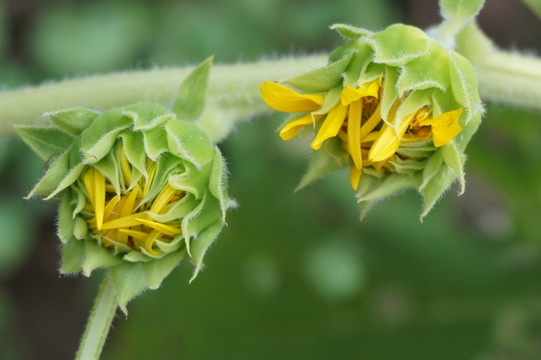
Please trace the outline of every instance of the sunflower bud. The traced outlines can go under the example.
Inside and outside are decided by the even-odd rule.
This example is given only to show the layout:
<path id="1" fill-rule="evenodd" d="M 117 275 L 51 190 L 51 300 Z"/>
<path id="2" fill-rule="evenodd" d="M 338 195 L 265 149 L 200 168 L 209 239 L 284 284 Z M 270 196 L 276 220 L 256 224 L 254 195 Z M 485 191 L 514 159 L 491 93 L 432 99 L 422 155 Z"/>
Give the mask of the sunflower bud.
<path id="1" fill-rule="evenodd" d="M 43 128 L 20 126 L 16 129 L 24 141 L 44 159 L 52 159 L 46 172 L 27 197 L 38 195 L 48 199 L 61 198 L 58 233 L 63 249 L 62 273 L 82 272 L 88 277 L 95 268 L 107 268 L 116 289 L 119 305 L 124 309 L 129 300 L 147 288 L 156 289 L 187 252 L 195 266 L 194 279 L 200 269 L 205 253 L 225 224 L 225 210 L 233 204 L 226 191 L 226 173 L 224 161 L 218 149 L 193 122 L 201 115 L 204 105 L 205 87 L 210 65 L 210 59 L 201 65 L 185 80 L 173 112 L 159 104 L 143 103 L 112 109 L 101 113 L 81 108 L 64 109 L 47 114 L 56 126 Z"/>
<path id="2" fill-rule="evenodd" d="M 478 95 L 476 80 L 472 66 L 464 57 L 441 46 L 416 27 L 396 24 L 376 33 L 346 25 L 335 25 L 331 27 L 351 41 L 331 53 L 329 64 L 322 68 L 284 81 L 290 87 L 267 81 L 261 88 L 262 98 L 273 109 L 291 114 L 279 133 L 284 141 L 306 133 L 315 132 L 311 147 L 314 151 L 308 170 L 301 182 L 299 188 L 328 173 L 346 167 L 350 167 L 350 185 L 356 191 L 362 217 L 373 203 L 406 188 L 415 188 L 423 195 L 425 206 L 421 218 L 426 215 L 443 192 L 458 178 L 461 185 L 460 193 L 464 192 L 464 148 L 479 125 L 483 108 Z"/>

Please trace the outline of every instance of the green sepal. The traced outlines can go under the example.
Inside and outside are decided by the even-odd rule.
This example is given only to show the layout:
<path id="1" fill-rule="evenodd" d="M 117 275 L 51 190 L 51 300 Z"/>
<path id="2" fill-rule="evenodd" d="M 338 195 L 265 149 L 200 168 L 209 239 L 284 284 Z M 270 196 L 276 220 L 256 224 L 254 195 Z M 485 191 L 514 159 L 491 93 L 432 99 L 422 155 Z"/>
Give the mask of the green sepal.
<path id="1" fill-rule="evenodd" d="M 145 131 L 143 131 L 144 147 L 146 155 L 152 160 L 155 161 L 164 153 L 168 151 L 168 144 L 167 139 L 165 135 L 165 129 L 163 124 L 161 124 L 156 127 Z"/>
<path id="2" fill-rule="evenodd" d="M 58 220 L 58 224 L 57 235 L 63 244 L 65 243 L 74 236 L 74 224 L 72 216 L 72 199 L 71 192 L 67 190 L 62 197 L 59 209 Z"/>
<path id="3" fill-rule="evenodd" d="M 318 93 L 325 92 L 341 83 L 343 74 L 346 70 L 354 57 L 354 52 L 337 61 L 304 74 L 283 81 L 299 90 L 309 93 Z"/>
<path id="4" fill-rule="evenodd" d="M 82 164 L 80 164 L 75 167 L 64 173 L 64 176 L 52 192 L 49 193 L 48 196 L 44 197 L 44 200 L 49 200 L 51 199 L 65 189 L 75 182 L 79 177 L 85 167 L 86 166 Z"/>
<path id="5" fill-rule="evenodd" d="M 128 302 L 148 288 L 145 274 L 140 263 L 124 262 L 108 269 L 117 297 L 118 304 L 121 310 L 127 315 L 128 311 L 126 306 Z"/>
<path id="6" fill-rule="evenodd" d="M 392 66 L 401 66 L 415 59 L 428 54 L 430 41 L 426 34 L 418 28 L 402 24 L 393 24 L 382 31 L 375 33 L 369 37 L 362 39 L 373 47 L 375 53 L 373 61 L 377 63 L 383 63 Z"/>
<path id="7" fill-rule="evenodd" d="M 442 153 L 439 148 L 431 155 L 426 163 L 426 165 L 423 170 L 422 175 L 423 181 L 421 185 L 418 187 L 421 192 L 438 172 L 439 173 L 442 167 L 443 163 L 443 158 Z"/>
<path id="8" fill-rule="evenodd" d="M 485 0 L 440 0 L 440 10 L 441 14 L 445 19 L 449 19 L 453 18 L 461 21 L 462 22 L 466 22 L 476 17 L 482 8 L 484 4 Z"/>
<path id="9" fill-rule="evenodd" d="M 348 56 L 353 53 L 358 52 L 359 50 L 358 41 L 353 41 L 355 42 L 349 42 L 337 48 L 330 53 L 329 58 L 329 63 L 333 63 L 338 61 L 343 58 Z"/>
<path id="10" fill-rule="evenodd" d="M 85 242 L 77 239 L 75 237 L 71 237 L 66 243 L 61 243 L 62 251 L 62 263 L 59 272 L 62 274 L 68 274 L 81 272 L 83 270 L 82 265 L 85 255 Z"/>
<path id="11" fill-rule="evenodd" d="M 420 218 L 421 222 L 425 216 L 429 213 L 432 208 L 439 199 L 444 192 L 449 188 L 452 183 L 456 178 L 456 173 L 448 166 L 444 165 L 441 169 L 426 185 L 420 192 L 422 194 L 424 201 L 424 208 Z"/>
<path id="12" fill-rule="evenodd" d="M 166 121 L 174 116 L 168 109 L 159 104 L 148 102 L 143 102 L 127 106 L 122 108 L 121 115 L 131 118 L 133 122 L 133 131 L 144 130 L 149 130 Z"/>
<path id="13" fill-rule="evenodd" d="M 208 193 L 206 193 L 202 201 L 202 206 L 199 212 L 191 219 L 187 223 L 186 229 L 183 233 L 183 236 L 187 239 L 194 239 L 196 242 L 201 232 L 212 224 L 218 221 L 222 225 L 220 210 L 218 200 L 212 196 Z M 194 257 L 193 253 L 191 253 L 191 257 Z M 191 248 L 191 242 L 190 245 Z"/>
<path id="14" fill-rule="evenodd" d="M 127 159 L 129 163 L 139 171 L 146 179 L 148 176 L 146 169 L 146 163 L 147 159 L 144 146 L 140 146 L 144 141 L 142 132 L 126 131 L 119 136 L 122 138 L 123 149 Z"/>
<path id="15" fill-rule="evenodd" d="M 171 175 L 175 171 L 176 173 L 176 168 L 182 168 L 178 161 L 175 157 L 168 153 L 162 156 L 157 160 L 156 165 L 156 170 L 152 184 L 147 194 L 141 201 L 141 203 L 146 203 L 150 199 L 154 198 L 163 188 L 166 182 Z"/>
<path id="16" fill-rule="evenodd" d="M 148 213 L 156 221 L 164 223 L 168 222 L 185 217 L 188 214 L 199 204 L 200 200 L 196 199 L 196 198 L 193 194 L 188 192 L 181 200 L 177 202 L 164 214 L 160 214 Z M 175 188 L 175 187 L 170 181 L 171 186 Z"/>
<path id="17" fill-rule="evenodd" d="M 92 164 L 97 162 L 110 152 L 117 139 L 120 132 L 132 125 L 132 120 L 128 117 L 122 115 L 122 109 L 118 108 L 115 108 L 99 115 L 92 123 L 92 124 L 81 133 L 81 149 L 85 156 L 84 160 L 86 164 Z"/>
<path id="18" fill-rule="evenodd" d="M 141 263 L 141 268 L 145 274 L 145 278 L 149 288 L 153 290 L 159 288 L 162 282 L 174 269 L 180 262 L 185 254 L 185 250 L 179 250 L 152 261 L 146 262 Z"/>
<path id="19" fill-rule="evenodd" d="M 330 173 L 346 167 L 350 165 L 349 154 L 344 150 L 340 139 L 335 137 L 326 140 L 318 151 L 312 151 L 312 156 L 307 171 L 301 180 L 295 191 L 297 191 L 319 178 Z"/>
<path id="20" fill-rule="evenodd" d="M 419 175 L 414 176 L 398 174 L 389 174 L 375 187 L 367 191 L 359 190 L 356 195 L 359 203 L 370 201 L 380 200 L 390 196 L 398 194 L 400 191 L 411 188 L 418 188 L 421 179 Z"/>
<path id="21" fill-rule="evenodd" d="M 83 130 L 87 128 L 98 115 L 98 113 L 88 109 L 76 107 L 49 112 L 44 113 L 43 116 L 48 116 L 56 126 L 66 132 L 76 136 L 80 135 Z"/>
<path id="22" fill-rule="evenodd" d="M 79 240 L 83 240 L 86 236 L 88 233 L 88 227 L 87 223 L 84 219 L 79 216 L 76 216 L 73 220 L 74 224 L 74 228 L 73 231 L 75 238 Z"/>
<path id="23" fill-rule="evenodd" d="M 177 115 L 178 119 L 190 122 L 193 122 L 201 116 L 205 107 L 209 75 L 211 66 L 214 56 L 211 56 L 203 62 L 183 81 L 177 98 L 173 106 L 173 112 Z"/>
<path id="24" fill-rule="evenodd" d="M 47 196 L 55 190 L 58 186 L 58 185 L 69 171 L 69 150 L 66 150 L 63 154 L 59 155 L 51 164 L 47 170 L 45 174 L 40 180 L 32 189 L 30 193 L 24 199 L 28 199 L 36 195 Z"/>
<path id="25" fill-rule="evenodd" d="M 366 29 L 360 28 L 353 26 L 345 24 L 338 23 L 330 26 L 329 28 L 336 31 L 345 38 L 354 40 L 359 38 L 365 36 L 372 34 L 372 32 Z"/>
<path id="26" fill-rule="evenodd" d="M 84 259 L 81 266 L 82 266 L 83 274 L 88 277 L 89 277 L 94 269 L 104 267 L 108 267 L 113 266 L 119 264 L 122 260 L 118 257 L 114 255 L 111 251 L 103 246 L 98 245 L 95 240 L 88 236 L 85 242 L 85 254 Z"/>
<path id="27" fill-rule="evenodd" d="M 396 161 L 388 161 L 393 165 L 393 169 L 396 173 L 400 174 L 413 175 L 418 172 L 423 170 L 426 164 L 426 160 L 420 160 L 413 158 L 399 159 L 401 158 L 397 157 Z"/>
<path id="28" fill-rule="evenodd" d="M 455 171 L 455 172 L 458 177 L 460 186 L 459 195 L 462 195 L 465 191 L 465 177 L 464 172 L 463 165 L 465 161 L 465 156 L 461 153 L 458 150 L 455 142 L 450 142 L 442 147 L 441 151 L 445 164 Z"/>
<path id="29" fill-rule="evenodd" d="M 406 116 L 416 113 L 420 109 L 425 106 L 430 104 L 431 99 L 430 94 L 430 90 L 419 90 L 411 93 L 403 102 L 398 108 L 395 115 L 395 120 L 394 124 L 395 128 L 399 127 Z"/>
<path id="30" fill-rule="evenodd" d="M 204 193 L 202 190 L 206 188 L 208 184 L 208 177 L 211 170 L 210 164 L 199 170 L 193 166 L 185 163 L 185 171 L 174 174 L 169 175 L 169 183 L 173 188 L 178 189 L 191 194 L 197 199 L 201 199 Z"/>
<path id="31" fill-rule="evenodd" d="M 93 167 L 99 170 L 104 177 L 108 179 L 117 194 L 120 194 L 120 180 L 121 172 L 120 167 L 116 160 L 115 151 L 111 151 L 104 157 L 98 162 L 93 165 Z"/>
<path id="32" fill-rule="evenodd" d="M 354 87 L 359 84 L 366 82 L 364 78 L 362 82 L 359 82 L 361 75 L 365 73 L 366 69 L 371 62 L 373 55 L 372 51 L 368 45 L 364 44 L 360 46 L 360 47 L 358 52 L 352 54 L 353 57 L 350 62 L 348 67 L 343 76 L 344 78 L 344 86 L 350 86 Z"/>
<path id="33" fill-rule="evenodd" d="M 167 135 L 167 140 L 169 151 L 179 157 L 194 164 L 198 168 L 199 168 L 208 163 L 213 159 L 214 152 L 214 148 L 211 144 L 206 134 L 201 131 L 196 125 L 185 121 L 177 120 L 171 120 L 166 124 L 165 128 Z"/>
<path id="34" fill-rule="evenodd" d="M 226 210 L 232 207 L 236 206 L 235 201 L 231 200 L 227 192 L 227 171 L 224 160 L 219 149 L 216 146 L 215 149 L 216 153 L 214 157 L 208 185 L 210 193 L 216 198 L 218 199 L 221 211 L 222 222 L 226 222 L 225 221 Z"/>
<path id="35" fill-rule="evenodd" d="M 384 86 L 383 94 L 381 101 L 381 117 L 386 121 L 393 106 L 398 98 L 398 94 L 397 90 L 395 86 Z M 385 84 L 396 84 L 399 74 L 397 69 L 392 67 L 386 67 L 385 76 Z"/>
<path id="36" fill-rule="evenodd" d="M 223 226 L 222 221 L 218 221 L 213 224 L 200 233 L 198 235 L 195 241 L 193 241 L 192 246 L 191 254 L 195 264 L 195 268 L 192 276 L 189 282 L 192 282 L 197 276 L 203 264 L 203 260 L 204 256 L 209 248 L 215 240 L 219 234 Z"/>
<path id="37" fill-rule="evenodd" d="M 401 70 L 397 85 L 399 96 L 403 96 L 408 92 L 414 90 L 429 89 L 438 88 L 444 91 L 449 87 L 451 81 L 449 75 L 449 60 L 450 52 L 436 43 L 432 41 L 429 53 L 408 63 L 401 66 Z"/>
<path id="38" fill-rule="evenodd" d="M 478 93 L 477 82 L 474 68 L 468 60 L 460 54 L 453 52 L 449 54 L 450 66 L 450 77 L 454 98 L 467 109 L 467 117 L 464 125 L 466 125 L 479 113 L 483 111 L 480 99 Z"/>
<path id="39" fill-rule="evenodd" d="M 312 112 L 313 115 L 323 115 L 327 114 L 330 110 L 340 102 L 341 96 L 341 95 L 343 88 L 342 84 L 341 84 L 329 90 L 325 98 L 324 102 L 319 110 Z"/>
<path id="40" fill-rule="evenodd" d="M 22 125 L 13 125 L 17 133 L 21 138 L 42 160 L 47 161 L 51 159 L 54 156 L 67 150 L 73 142 L 74 138 L 70 135 L 54 127 L 42 127 Z"/>

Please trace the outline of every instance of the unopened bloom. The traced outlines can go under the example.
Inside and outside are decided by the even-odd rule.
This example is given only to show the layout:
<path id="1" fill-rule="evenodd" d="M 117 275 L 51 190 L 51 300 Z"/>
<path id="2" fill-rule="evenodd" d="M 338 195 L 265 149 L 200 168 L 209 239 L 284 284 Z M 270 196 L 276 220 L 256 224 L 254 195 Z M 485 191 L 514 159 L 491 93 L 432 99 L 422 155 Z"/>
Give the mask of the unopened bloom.
<path id="1" fill-rule="evenodd" d="M 18 127 L 19 135 L 44 159 L 52 158 L 47 171 L 28 196 L 40 195 L 46 199 L 61 198 L 58 234 L 63 245 L 62 273 L 83 272 L 88 277 L 95 268 L 107 268 L 117 293 L 119 305 L 125 310 L 126 303 L 134 296 L 147 288 L 156 289 L 187 252 L 196 267 L 194 278 L 201 267 L 204 254 L 224 226 L 226 209 L 233 204 L 226 191 L 226 172 L 223 159 L 218 149 L 193 122 L 202 112 L 201 99 L 206 89 L 194 90 L 188 83 L 207 79 L 210 61 L 201 65 L 186 81 L 173 111 L 155 103 L 143 103 L 112 109 L 101 113 L 80 108 L 65 109 L 48 114 L 55 126 L 42 128 L 22 126 Z"/>
<path id="2" fill-rule="evenodd" d="M 329 64 L 324 68 L 284 81 L 298 91 L 278 83 L 266 82 L 261 88 L 262 97 L 269 106 L 276 110 L 293 114 L 279 132 L 283 140 L 291 139 L 301 132 L 316 132 L 310 147 L 314 150 L 314 156 L 307 174 L 301 183 L 303 185 L 326 173 L 346 166 L 350 166 L 350 182 L 365 212 L 372 202 L 407 187 L 416 187 L 425 196 L 425 215 L 440 195 L 457 176 L 463 185 L 463 149 L 478 125 L 482 109 L 472 68 L 468 61 L 456 53 L 449 51 L 427 37 L 420 29 L 398 24 L 376 33 L 344 25 L 333 26 L 343 35 L 354 40 L 332 53 Z"/>

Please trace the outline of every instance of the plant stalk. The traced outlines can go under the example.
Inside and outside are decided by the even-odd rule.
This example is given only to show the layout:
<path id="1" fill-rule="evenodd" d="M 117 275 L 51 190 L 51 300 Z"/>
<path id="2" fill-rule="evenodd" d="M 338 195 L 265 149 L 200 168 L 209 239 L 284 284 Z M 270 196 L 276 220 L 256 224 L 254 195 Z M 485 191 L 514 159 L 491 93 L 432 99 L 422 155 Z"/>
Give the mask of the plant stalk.
<path id="1" fill-rule="evenodd" d="M 99 359 L 101 353 L 115 314 L 117 307 L 117 302 L 112 284 L 110 278 L 106 275 L 101 284 L 85 329 L 79 348 L 76 354 L 76 360 L 95 360 Z"/>

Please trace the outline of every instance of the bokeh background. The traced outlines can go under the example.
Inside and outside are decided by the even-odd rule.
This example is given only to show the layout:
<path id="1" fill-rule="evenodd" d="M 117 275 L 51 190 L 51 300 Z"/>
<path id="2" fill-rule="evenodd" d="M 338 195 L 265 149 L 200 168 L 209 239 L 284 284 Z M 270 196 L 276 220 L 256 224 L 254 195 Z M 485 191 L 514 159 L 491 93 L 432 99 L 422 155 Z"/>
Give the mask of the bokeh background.
<path id="1" fill-rule="evenodd" d="M 541 113 L 487 103 L 487 116 L 468 149 L 467 192 L 458 198 L 454 187 L 420 224 L 421 198 L 412 191 L 381 203 L 360 223 L 347 172 L 339 172 L 297 193 L 292 193 L 306 167 L 309 154 L 303 145 L 295 141 L 284 143 L 273 132 L 281 122 L 281 115 L 257 119 L 241 124 L 221 147 L 230 165 L 230 192 L 241 205 L 228 215 L 228 227 L 206 257 L 206 268 L 192 285 L 187 285 L 192 268 L 185 260 L 158 291 L 146 293 L 129 304 L 129 319 L 118 313 L 102 359 L 416 359 L 534 360 L 541 359 Z M 1 0 L 0 5 L 0 86 L 5 89 L 83 74 L 199 62 L 213 53 L 220 63 L 255 60 L 270 56 L 326 52 L 342 42 L 327 26 L 339 21 L 378 30 L 396 21 L 424 27 L 439 21 L 437 0 L 342 0 L 108 1 Z M 18 139 L 0 139 L 0 359 L 72 359 L 97 289 L 97 280 L 58 276 L 59 253 L 55 230 L 56 205 L 21 200 L 43 169 L 43 164 Z M 536 52 L 541 49 L 541 22 L 519 0 L 488 0 L 479 20 L 482 27 L 501 47 Z"/>

